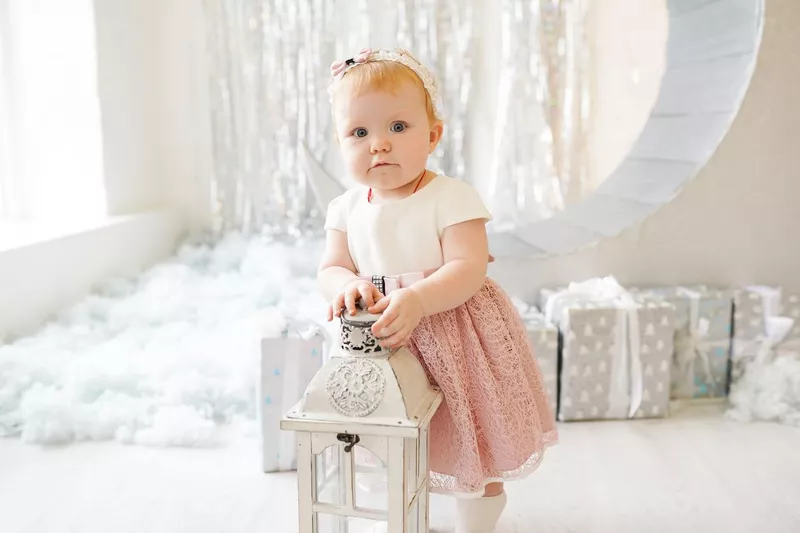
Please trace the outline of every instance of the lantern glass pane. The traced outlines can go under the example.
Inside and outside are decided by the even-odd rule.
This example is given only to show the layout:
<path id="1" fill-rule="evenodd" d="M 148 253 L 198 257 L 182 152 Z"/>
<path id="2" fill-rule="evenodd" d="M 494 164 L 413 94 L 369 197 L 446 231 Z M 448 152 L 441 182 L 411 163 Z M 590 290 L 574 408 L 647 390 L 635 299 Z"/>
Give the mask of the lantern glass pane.
<path id="1" fill-rule="evenodd" d="M 420 507 L 418 498 L 411 507 L 408 517 L 408 533 L 426 533 L 419 529 L 419 526 L 421 522 L 421 518 L 419 515 Z"/>
<path id="2" fill-rule="evenodd" d="M 388 511 L 388 469 L 382 460 L 368 449 L 360 446 L 356 446 L 354 456 L 355 488 L 355 505 L 359 508 L 380 511 Z"/>
<path id="3" fill-rule="evenodd" d="M 342 494 L 340 487 L 341 469 L 339 459 L 339 451 L 337 446 L 330 446 L 315 456 L 316 466 L 316 484 L 317 502 L 335 505 L 340 505 Z"/>
<path id="4" fill-rule="evenodd" d="M 420 432 L 418 457 L 419 459 L 417 463 L 418 467 L 417 480 L 420 481 L 427 478 L 429 473 L 428 462 L 428 441 L 429 429 L 425 428 Z"/>
<path id="5" fill-rule="evenodd" d="M 317 513 L 318 533 L 382 533 L 388 530 L 386 522 L 381 521 L 377 521 L 361 518 L 346 517 L 322 513 Z"/>
<path id="6" fill-rule="evenodd" d="M 405 440 L 405 458 L 406 468 L 407 490 L 407 496 L 409 502 L 412 499 L 417 490 L 419 484 L 417 475 L 419 467 L 418 464 L 418 439 L 409 438 Z"/>

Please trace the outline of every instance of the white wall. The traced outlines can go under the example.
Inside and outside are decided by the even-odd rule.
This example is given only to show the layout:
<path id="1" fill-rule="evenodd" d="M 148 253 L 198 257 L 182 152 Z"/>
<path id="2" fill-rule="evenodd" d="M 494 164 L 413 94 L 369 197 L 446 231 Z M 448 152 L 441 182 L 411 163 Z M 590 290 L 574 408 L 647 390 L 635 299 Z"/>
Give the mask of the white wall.
<path id="1" fill-rule="evenodd" d="M 190 0 L 136 0 L 95 0 L 95 12 L 97 27 L 98 72 L 104 139 L 106 185 L 110 215 L 126 214 L 167 207 L 178 209 L 188 226 L 201 226 L 208 211 L 208 178 L 211 167 L 210 131 L 208 107 L 208 79 L 205 67 L 205 48 L 201 2 Z"/>
<path id="2" fill-rule="evenodd" d="M 593 190 L 616 169 L 638 138 L 657 100 L 666 61 L 666 43 L 668 35 L 668 14 L 665 0 L 604 0 L 600 2 L 590 2 L 587 15 L 587 39 L 591 47 L 593 68 L 591 72 L 592 112 L 588 146 L 589 155 L 588 190 Z"/>
<path id="3" fill-rule="evenodd" d="M 163 0 L 159 2 L 161 46 L 159 78 L 162 84 L 161 117 L 158 127 L 163 139 L 161 145 L 160 170 L 169 184 L 169 204 L 181 212 L 188 228 L 208 227 L 211 212 L 210 187 L 213 163 L 209 99 L 210 82 L 208 72 L 205 26 L 202 2 L 197 0 Z"/>
<path id="4" fill-rule="evenodd" d="M 554 258 L 517 262 L 502 262 L 492 267 L 491 274 L 509 289 L 532 297 L 536 288 L 543 285 L 559 284 L 594 276 L 614 274 L 624 283 L 672 283 L 705 282 L 735 285 L 754 283 L 777 284 L 794 291 L 800 291 L 800 239 L 796 236 L 800 222 L 800 172 L 798 162 L 800 142 L 797 126 L 800 121 L 800 101 L 797 96 L 800 85 L 800 63 L 793 51 L 800 50 L 800 4 L 794 0 L 772 0 L 766 3 L 766 19 L 762 44 L 755 73 L 741 110 L 729 133 L 707 165 L 676 199 L 640 225 L 586 250 Z"/>
<path id="5" fill-rule="evenodd" d="M 131 213 L 166 206 L 168 199 L 160 170 L 159 154 L 161 139 L 159 126 L 161 89 L 159 74 L 161 47 L 158 25 L 158 2 L 154 0 L 140 0 L 133 2 L 122 0 L 95 0 L 95 12 L 97 41 L 98 81 L 103 134 L 106 188 L 109 214 L 115 215 Z"/>

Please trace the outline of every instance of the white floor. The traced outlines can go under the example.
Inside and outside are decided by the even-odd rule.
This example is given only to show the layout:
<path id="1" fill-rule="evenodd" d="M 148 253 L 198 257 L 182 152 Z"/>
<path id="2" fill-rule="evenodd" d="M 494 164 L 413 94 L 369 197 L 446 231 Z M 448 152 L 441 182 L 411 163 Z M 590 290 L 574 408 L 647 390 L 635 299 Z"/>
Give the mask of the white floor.
<path id="1" fill-rule="evenodd" d="M 706 405 L 685 408 L 668 420 L 561 425 L 561 444 L 550 451 L 539 471 L 528 479 L 509 485 L 509 506 L 497 529 L 498 533 L 524 532 L 637 533 L 682 532 L 725 533 L 752 532 L 800 532 L 800 429 L 770 424 L 739 425 L 722 421 L 720 406 Z M 259 472 L 259 459 L 252 440 L 214 450 L 150 449 L 106 443 L 77 444 L 62 448 L 39 448 L 0 438 L 0 533 L 184 533 L 291 533 L 297 530 L 294 474 L 265 475 Z M 451 531 L 452 500 L 435 496 L 432 500 L 432 526 L 438 531 Z"/>

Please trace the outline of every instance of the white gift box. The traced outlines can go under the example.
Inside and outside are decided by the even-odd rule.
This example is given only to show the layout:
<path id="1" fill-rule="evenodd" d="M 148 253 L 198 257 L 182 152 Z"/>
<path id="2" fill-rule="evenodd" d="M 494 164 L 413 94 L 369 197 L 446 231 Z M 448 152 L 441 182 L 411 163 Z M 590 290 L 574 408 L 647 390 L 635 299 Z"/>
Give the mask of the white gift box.
<path id="1" fill-rule="evenodd" d="M 258 410 L 263 452 L 262 463 L 264 472 L 290 471 L 296 469 L 295 432 L 280 431 L 280 422 L 285 413 L 291 409 L 302 397 L 308 385 L 323 363 L 326 340 L 325 330 L 312 324 L 302 329 L 295 327 L 281 337 L 261 339 L 261 370 L 258 391 Z"/>

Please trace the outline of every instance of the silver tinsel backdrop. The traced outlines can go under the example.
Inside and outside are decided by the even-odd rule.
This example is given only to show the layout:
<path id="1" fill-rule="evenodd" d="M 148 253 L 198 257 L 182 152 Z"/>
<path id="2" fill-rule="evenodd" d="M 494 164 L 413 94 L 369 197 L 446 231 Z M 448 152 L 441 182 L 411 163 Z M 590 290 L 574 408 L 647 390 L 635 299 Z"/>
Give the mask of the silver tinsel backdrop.
<path id="1" fill-rule="evenodd" d="M 585 82 L 589 59 L 583 29 L 586 0 L 541 0 L 537 2 L 504 1 L 488 6 L 481 0 L 205 0 L 205 11 L 211 71 L 211 94 L 214 149 L 213 209 L 216 230 L 268 231 L 297 236 L 320 229 L 321 207 L 314 195 L 301 158 L 304 144 L 321 164 L 335 148 L 327 92 L 330 62 L 350 56 L 361 47 L 405 47 L 433 70 L 442 88 L 446 119 L 443 141 L 431 160 L 430 167 L 474 183 L 496 216 L 496 226 L 513 226 L 546 217 L 582 196 L 586 170 L 585 138 L 590 108 Z M 493 75 L 482 72 L 478 61 L 492 31 L 500 36 L 500 46 L 490 59 Z M 483 102 L 483 118 L 476 120 L 476 94 L 482 85 L 496 85 L 497 97 Z M 491 132 L 491 145 L 469 146 L 471 127 Z M 470 168 L 470 149 L 487 161 L 486 169 Z M 499 28 L 490 28 L 487 21 L 499 19 Z"/>

